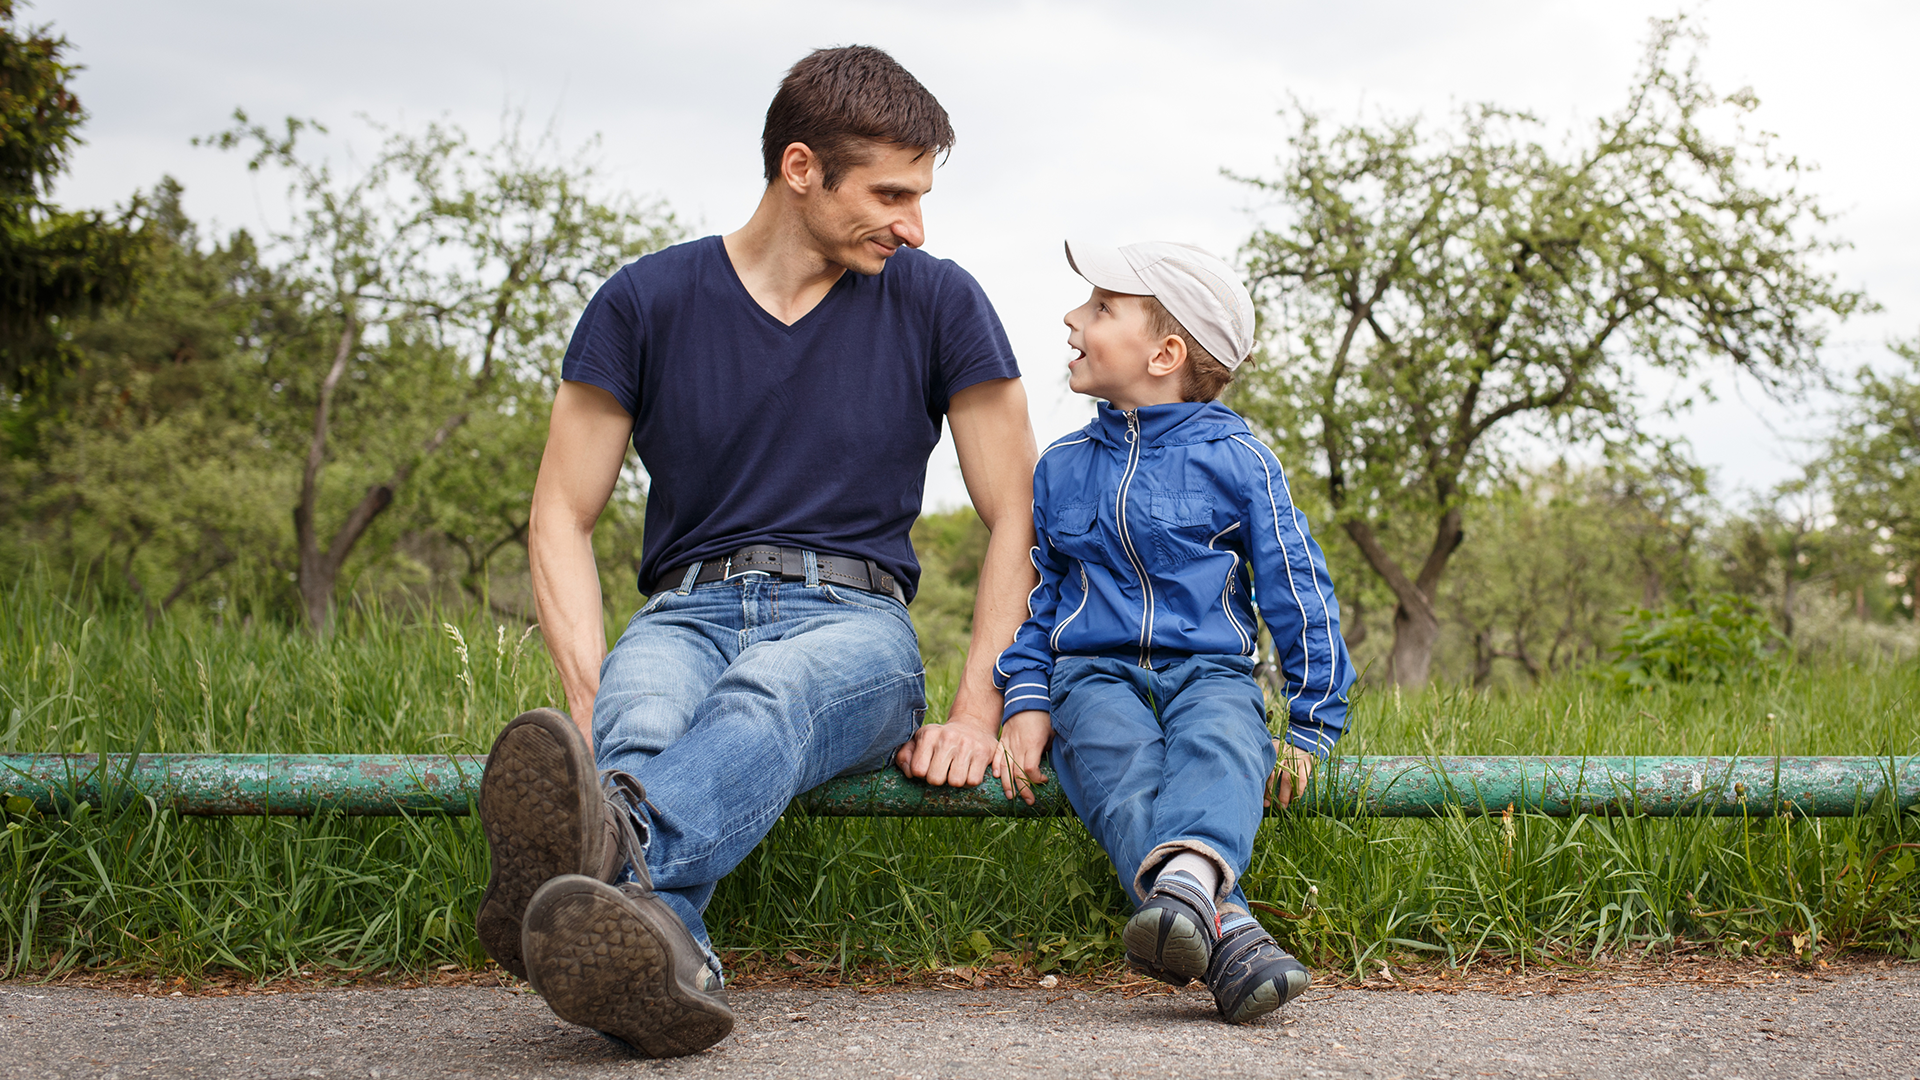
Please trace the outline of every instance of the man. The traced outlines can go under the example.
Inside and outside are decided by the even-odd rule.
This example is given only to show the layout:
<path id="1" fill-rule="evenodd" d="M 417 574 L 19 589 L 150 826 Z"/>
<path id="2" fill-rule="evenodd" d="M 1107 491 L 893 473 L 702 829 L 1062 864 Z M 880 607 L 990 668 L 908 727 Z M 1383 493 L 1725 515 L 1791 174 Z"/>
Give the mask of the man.
<path id="1" fill-rule="evenodd" d="M 767 189 L 745 227 L 650 254 L 614 275 L 587 306 L 568 349 L 532 507 L 529 550 L 539 620 L 564 686 L 572 719 L 548 709 L 517 717 L 494 742 L 479 800 L 494 871 L 476 921 L 489 955 L 531 982 L 557 1014 L 659 1056 L 695 1052 L 723 1038 L 733 1021 L 702 914 L 716 882 L 753 850 L 795 795 L 838 775 L 881 768 L 888 760 L 931 784 L 977 785 L 994 760 L 1001 704 L 990 666 L 1026 613 L 1034 440 L 1007 336 L 978 286 L 960 267 L 924 254 L 921 202 L 954 135 L 940 103 L 881 50 L 853 47 L 815 51 L 789 71 L 768 112 L 762 140 Z M 951 427 L 969 494 L 992 536 L 981 574 L 970 658 L 945 724 L 920 727 L 925 681 L 907 608 L 919 573 L 908 538 L 943 415 Z M 630 439 L 651 476 L 640 584 L 649 600 L 608 654 L 590 532 L 610 495 Z"/>

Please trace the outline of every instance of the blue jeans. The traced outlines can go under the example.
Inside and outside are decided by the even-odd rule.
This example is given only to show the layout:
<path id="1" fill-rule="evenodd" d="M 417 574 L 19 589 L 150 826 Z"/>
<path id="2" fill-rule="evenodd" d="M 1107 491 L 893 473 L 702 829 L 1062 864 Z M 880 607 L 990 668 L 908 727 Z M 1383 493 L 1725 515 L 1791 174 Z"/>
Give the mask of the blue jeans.
<path id="1" fill-rule="evenodd" d="M 1201 654 L 1174 661 L 1152 671 L 1118 658 L 1064 656 L 1056 659 L 1050 683 L 1053 730 L 1052 758 L 1060 784 L 1075 811 L 1112 860 L 1122 886 L 1136 906 L 1143 901 L 1161 864 L 1182 850 L 1201 854 L 1222 870 L 1216 901 L 1247 909 L 1239 879 L 1250 863 L 1253 842 L 1263 814 L 1264 787 L 1276 758 L 1251 657 Z"/>
<path id="2" fill-rule="evenodd" d="M 795 796 L 839 775 L 878 770 L 912 734 L 924 713 L 924 669 L 906 607 L 890 597 L 829 585 L 784 582 L 752 574 L 657 594 L 635 615 L 603 664 L 592 724 L 597 766 L 629 772 L 643 784 L 648 798 L 640 814 L 651 882 L 709 953 L 709 964 L 719 969 L 702 916 L 718 880 L 737 866 L 768 833 Z"/>

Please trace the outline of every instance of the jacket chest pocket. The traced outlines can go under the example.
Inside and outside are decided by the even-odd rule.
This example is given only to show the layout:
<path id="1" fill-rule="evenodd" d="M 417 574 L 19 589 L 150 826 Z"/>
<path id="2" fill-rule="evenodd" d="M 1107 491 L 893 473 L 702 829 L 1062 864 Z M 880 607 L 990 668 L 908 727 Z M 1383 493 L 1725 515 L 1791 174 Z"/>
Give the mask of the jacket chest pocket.
<path id="1" fill-rule="evenodd" d="M 1156 555 L 1163 565 L 1178 565 L 1206 555 L 1213 519 L 1213 495 L 1202 491 L 1161 491 L 1152 493 L 1149 498 L 1149 510 L 1152 521 Z"/>
<path id="2" fill-rule="evenodd" d="M 1098 503 L 1092 501 L 1055 504 L 1049 512 L 1046 526 L 1049 539 L 1056 550 L 1083 559 L 1096 556 L 1103 550 L 1100 530 L 1094 528 L 1097 517 Z"/>

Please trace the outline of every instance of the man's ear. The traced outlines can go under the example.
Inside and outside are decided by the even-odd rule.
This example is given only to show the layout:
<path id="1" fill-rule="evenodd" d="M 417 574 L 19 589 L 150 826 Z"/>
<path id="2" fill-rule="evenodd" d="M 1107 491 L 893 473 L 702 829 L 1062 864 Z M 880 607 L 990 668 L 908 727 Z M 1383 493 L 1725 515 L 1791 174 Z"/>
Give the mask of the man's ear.
<path id="1" fill-rule="evenodd" d="M 1164 377 L 1177 371 L 1186 363 L 1188 356 L 1186 342 L 1179 335 L 1167 335 L 1160 343 L 1159 350 L 1148 361 L 1148 373 L 1156 377 Z"/>
<path id="2" fill-rule="evenodd" d="M 780 163 L 780 179 L 794 194 L 804 196 L 820 185 L 822 177 L 818 156 L 805 143 L 795 142 L 789 144 L 783 152 Z"/>

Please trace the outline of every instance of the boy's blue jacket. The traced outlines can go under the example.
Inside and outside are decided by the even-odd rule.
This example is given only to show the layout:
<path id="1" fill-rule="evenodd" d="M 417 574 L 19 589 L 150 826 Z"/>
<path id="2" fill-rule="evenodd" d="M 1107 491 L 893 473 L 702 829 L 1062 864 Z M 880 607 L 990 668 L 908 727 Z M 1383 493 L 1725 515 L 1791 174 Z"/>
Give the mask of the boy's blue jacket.
<path id="1" fill-rule="evenodd" d="M 1049 710 L 1048 683 L 1055 655 L 1119 656 L 1148 667 L 1180 655 L 1254 653 L 1256 604 L 1271 633 L 1289 699 L 1289 741 L 1316 755 L 1325 755 L 1343 731 L 1354 670 L 1339 629 L 1339 611 L 1321 550 L 1292 501 L 1281 466 L 1236 413 L 1216 402 L 1167 404 L 1121 412 L 1102 402 L 1094 422 L 1046 448 L 1034 475 L 1036 544 L 1032 556 L 1041 578 L 1029 599 L 1030 616 L 996 664 L 996 683 L 1005 693 L 1005 718 L 1028 709 Z"/>

